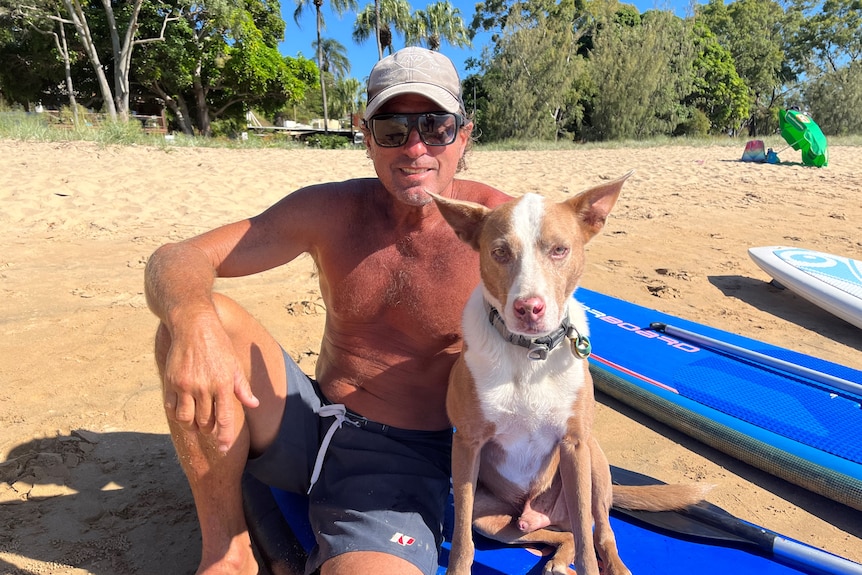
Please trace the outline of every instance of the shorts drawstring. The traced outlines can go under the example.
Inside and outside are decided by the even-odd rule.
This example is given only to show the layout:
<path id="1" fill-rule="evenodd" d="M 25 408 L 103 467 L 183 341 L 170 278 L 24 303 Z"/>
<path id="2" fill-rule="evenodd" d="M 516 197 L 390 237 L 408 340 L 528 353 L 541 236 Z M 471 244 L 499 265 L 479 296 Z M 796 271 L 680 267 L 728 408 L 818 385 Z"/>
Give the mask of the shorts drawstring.
<path id="1" fill-rule="evenodd" d="M 335 419 L 327 431 L 322 441 L 316 458 L 307 493 L 308 495 L 319 478 L 326 452 L 333 436 L 336 430 L 341 427 L 346 417 L 346 407 L 342 404 L 329 404 L 321 407 L 318 413 L 319 417 L 330 417 L 334 415 Z"/>

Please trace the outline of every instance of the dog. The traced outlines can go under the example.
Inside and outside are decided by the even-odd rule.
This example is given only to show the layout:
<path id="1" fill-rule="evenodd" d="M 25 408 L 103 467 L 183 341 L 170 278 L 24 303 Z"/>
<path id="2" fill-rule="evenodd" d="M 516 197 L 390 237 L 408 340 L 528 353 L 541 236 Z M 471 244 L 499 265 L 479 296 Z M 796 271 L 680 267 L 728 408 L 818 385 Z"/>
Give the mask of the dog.
<path id="1" fill-rule="evenodd" d="M 469 575 L 474 555 L 471 527 L 493 539 L 512 544 L 546 543 L 557 549 L 544 568 L 546 573 L 564 575 L 573 561 L 578 575 L 599 575 L 596 550 L 607 575 L 630 575 L 620 557 L 608 517 L 612 503 L 626 508 L 656 511 L 685 508 L 702 500 L 708 487 L 676 485 L 633 487 L 612 486 L 609 463 L 592 433 L 595 407 L 594 392 L 587 360 L 590 350 L 586 314 L 573 297 L 585 267 L 585 246 L 603 227 L 630 172 L 621 178 L 589 189 L 565 201 L 554 203 L 529 193 L 491 210 L 478 204 L 431 195 L 445 220 L 460 238 L 479 252 L 481 281 L 468 300 L 463 313 L 464 345 L 448 379 L 447 410 L 455 431 L 452 452 L 455 521 L 448 574 Z"/>

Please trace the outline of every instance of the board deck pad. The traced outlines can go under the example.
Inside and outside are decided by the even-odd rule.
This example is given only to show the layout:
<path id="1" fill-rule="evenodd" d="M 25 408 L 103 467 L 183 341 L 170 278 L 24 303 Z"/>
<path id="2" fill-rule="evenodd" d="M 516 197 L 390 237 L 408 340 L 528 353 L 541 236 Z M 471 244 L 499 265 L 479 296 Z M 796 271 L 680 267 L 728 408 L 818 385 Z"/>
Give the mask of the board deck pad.
<path id="1" fill-rule="evenodd" d="M 593 349 L 591 362 L 596 388 L 714 447 L 773 474 L 851 506 L 862 510 L 862 395 L 758 362 L 670 336 L 649 327 L 655 322 L 673 325 L 741 348 L 862 385 L 862 371 L 678 318 L 586 289 L 579 289 L 574 296 L 587 310 Z"/>
<path id="2" fill-rule="evenodd" d="M 862 261 L 836 255 L 801 248 L 777 246 L 764 246 L 749 248 L 749 254 L 753 261 L 774 279 L 777 283 L 831 313 L 862 329 Z"/>

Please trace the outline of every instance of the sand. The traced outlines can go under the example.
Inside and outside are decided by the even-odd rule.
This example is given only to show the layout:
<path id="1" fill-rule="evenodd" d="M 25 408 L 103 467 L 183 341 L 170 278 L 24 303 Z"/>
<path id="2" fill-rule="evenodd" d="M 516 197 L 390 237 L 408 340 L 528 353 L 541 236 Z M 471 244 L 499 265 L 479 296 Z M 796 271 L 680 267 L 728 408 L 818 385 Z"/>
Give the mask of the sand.
<path id="1" fill-rule="evenodd" d="M 363 151 L 180 149 L 99 146 L 85 143 L 25 143 L 0 139 L 0 323 L 0 574 L 152 574 L 193 572 L 199 557 L 199 536 L 193 505 L 168 437 L 150 345 L 156 322 L 144 303 L 142 273 L 147 258 L 157 246 L 260 211 L 291 190 L 313 183 L 374 175 Z M 531 191 L 562 199 L 590 185 L 636 169 L 604 231 L 590 246 L 584 286 L 673 314 L 862 369 L 862 332 L 788 292 L 777 290 L 747 256 L 748 246 L 791 244 L 859 258 L 862 253 L 862 147 L 832 147 L 829 168 L 741 163 L 742 142 L 738 146 L 630 148 L 548 152 L 473 152 L 464 175 L 516 194 Z M 702 481 L 716 485 L 709 499 L 737 516 L 862 562 L 862 514 L 756 470 L 601 396 L 596 432 L 612 463 L 671 482 Z M 313 370 L 323 314 L 310 260 L 305 256 L 283 268 L 250 278 L 220 281 L 218 286 L 256 314 L 309 373 Z M 799 155 L 787 149 L 781 159 L 790 161 Z"/>

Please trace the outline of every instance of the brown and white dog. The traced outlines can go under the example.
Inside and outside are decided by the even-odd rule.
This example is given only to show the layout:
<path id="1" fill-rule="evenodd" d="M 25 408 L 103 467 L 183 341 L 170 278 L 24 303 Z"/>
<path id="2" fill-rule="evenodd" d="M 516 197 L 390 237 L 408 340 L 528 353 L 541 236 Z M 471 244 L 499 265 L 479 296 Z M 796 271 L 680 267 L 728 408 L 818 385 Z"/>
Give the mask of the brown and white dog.
<path id="1" fill-rule="evenodd" d="M 480 253 L 481 282 L 469 299 L 463 314 L 464 347 L 450 375 L 447 409 L 455 430 L 452 454 L 455 522 L 448 574 L 469 575 L 474 553 L 470 524 L 486 536 L 508 543 L 547 543 L 557 548 L 554 556 L 545 566 L 546 573 L 567 574 L 573 558 L 578 575 L 599 575 L 595 547 L 608 575 L 629 574 L 620 558 L 608 518 L 612 502 L 630 509 L 663 510 L 683 508 L 703 499 L 704 486 L 612 487 L 608 461 L 591 432 L 594 418 L 594 390 L 588 369 L 589 341 L 585 312 L 572 297 L 585 267 L 584 245 L 602 229 L 628 175 L 595 187 L 559 204 L 530 193 L 492 210 L 477 204 L 433 196 L 442 214 L 460 238 Z"/>

